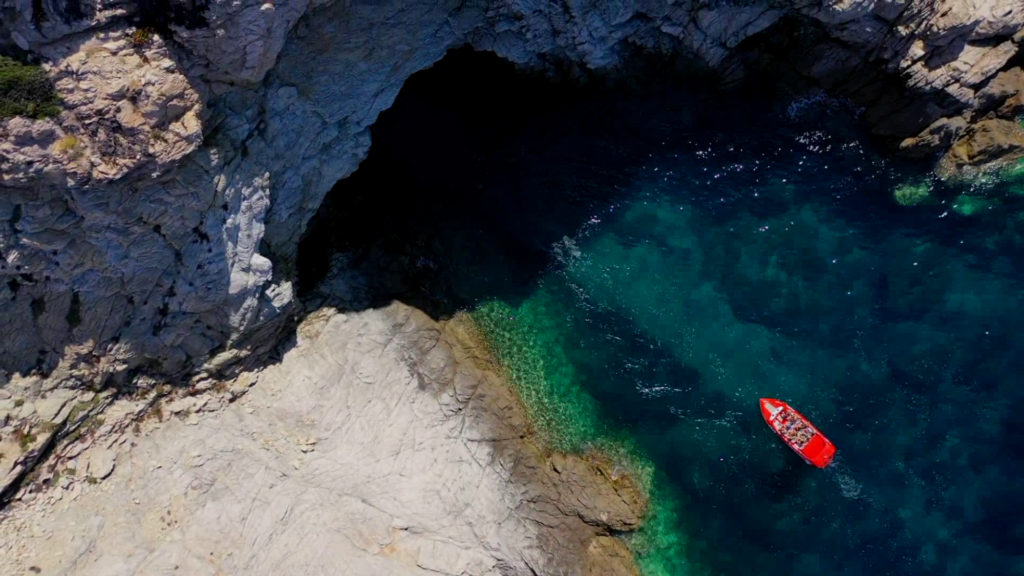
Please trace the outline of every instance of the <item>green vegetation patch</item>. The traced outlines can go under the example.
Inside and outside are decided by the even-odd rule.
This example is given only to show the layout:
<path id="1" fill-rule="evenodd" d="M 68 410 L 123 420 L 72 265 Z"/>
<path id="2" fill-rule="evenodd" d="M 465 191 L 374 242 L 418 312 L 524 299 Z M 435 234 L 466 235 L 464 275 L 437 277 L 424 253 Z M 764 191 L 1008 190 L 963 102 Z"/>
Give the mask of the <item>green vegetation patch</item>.
<path id="1" fill-rule="evenodd" d="M 130 39 L 133 48 L 138 49 L 145 47 L 153 38 L 153 29 L 149 28 L 138 28 L 131 34 Z"/>
<path id="2" fill-rule="evenodd" d="M 37 119 L 54 116 L 60 113 L 60 101 L 48 76 L 40 66 L 26 65 L 7 57 L 0 56 L 0 118 L 23 116 Z"/>

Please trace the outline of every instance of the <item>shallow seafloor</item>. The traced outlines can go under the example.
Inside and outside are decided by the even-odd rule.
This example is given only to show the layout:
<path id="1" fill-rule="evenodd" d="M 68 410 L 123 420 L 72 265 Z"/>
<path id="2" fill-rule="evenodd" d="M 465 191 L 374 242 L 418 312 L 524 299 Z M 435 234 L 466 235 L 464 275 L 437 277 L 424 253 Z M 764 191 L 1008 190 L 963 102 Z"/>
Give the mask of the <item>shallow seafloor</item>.
<path id="1" fill-rule="evenodd" d="M 633 540 L 644 574 L 988 575 L 1024 573 L 1024 388 L 1016 380 L 1024 370 L 1022 259 L 1024 186 L 1009 176 L 1001 183 L 963 187 L 932 181 L 932 198 L 909 208 L 894 201 L 893 189 L 923 190 L 920 168 L 886 160 L 861 137 L 850 108 L 825 99 L 787 107 L 781 99 L 699 96 L 678 83 L 633 91 L 570 90 L 520 78 L 478 55 L 460 54 L 413 78 L 374 128 L 374 149 L 361 169 L 332 193 L 301 250 L 300 279 L 308 287 L 324 272 L 329 254 L 340 250 L 370 278 L 380 302 L 396 296 L 441 317 L 466 308 L 485 329 L 543 432 L 561 449 L 583 450 L 592 445 L 624 452 L 623 461 L 652 476 L 655 496 L 652 523 Z M 783 398 L 813 420 L 840 449 L 837 463 L 825 472 L 808 466 L 771 434 L 757 410 L 759 396 Z"/>

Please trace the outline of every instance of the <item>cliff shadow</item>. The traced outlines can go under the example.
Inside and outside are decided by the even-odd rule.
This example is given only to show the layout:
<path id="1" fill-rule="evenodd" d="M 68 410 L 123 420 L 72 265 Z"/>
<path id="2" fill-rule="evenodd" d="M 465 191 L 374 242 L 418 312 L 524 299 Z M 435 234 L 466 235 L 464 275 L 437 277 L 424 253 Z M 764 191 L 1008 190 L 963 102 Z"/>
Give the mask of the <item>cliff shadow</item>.
<path id="1" fill-rule="evenodd" d="M 942 90 L 923 92 L 907 87 L 907 74 L 894 73 L 884 63 L 913 60 L 909 55 L 915 43 L 892 40 L 893 31 L 878 35 L 874 45 L 848 44 L 830 34 L 826 26 L 810 18 L 788 14 L 761 32 L 744 39 L 722 64 L 725 81 L 742 79 L 749 83 L 774 85 L 795 95 L 826 90 L 830 95 L 845 98 L 861 109 L 861 120 L 875 142 L 883 145 L 887 150 L 911 158 L 936 160 L 961 132 L 951 131 L 934 140 L 906 148 L 902 145 L 905 139 L 917 136 L 931 124 L 943 117 L 955 117 L 970 107 Z M 943 45 L 929 46 L 928 56 L 918 63 L 925 73 L 931 73 L 956 60 L 968 46 L 969 30 L 965 29 Z M 976 121 L 995 108 L 990 105 L 973 111 L 972 116 Z M 975 46 L 996 46 L 1004 37 L 971 43 Z M 1007 70 L 1015 65 L 1012 59 L 999 69 Z M 885 60 L 878 59 L 878 54 L 887 49 Z"/>
<path id="2" fill-rule="evenodd" d="M 398 298 L 440 319 L 495 297 L 514 305 L 531 294 L 543 273 L 553 266 L 552 246 L 577 234 L 601 210 L 634 192 L 633 181 L 655 148 L 707 129 L 726 115 L 732 106 L 703 77 L 681 74 L 678 61 L 642 62 L 629 68 L 630 76 L 622 80 L 529 74 L 491 53 L 462 48 L 450 51 L 438 64 L 409 78 L 393 104 L 371 128 L 373 147 L 357 171 L 334 187 L 311 222 L 298 250 L 299 295 L 314 306 L 331 299 L 323 285 L 340 272 L 348 277 L 340 285 L 350 308 L 376 307 Z"/>

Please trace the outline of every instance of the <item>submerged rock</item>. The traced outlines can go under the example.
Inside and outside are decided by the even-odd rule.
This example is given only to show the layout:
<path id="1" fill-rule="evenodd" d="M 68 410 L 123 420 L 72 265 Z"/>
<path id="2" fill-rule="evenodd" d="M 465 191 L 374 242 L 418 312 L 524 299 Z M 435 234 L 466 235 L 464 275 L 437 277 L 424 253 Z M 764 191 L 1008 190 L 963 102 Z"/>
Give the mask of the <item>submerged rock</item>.
<path id="1" fill-rule="evenodd" d="M 970 195 L 963 194 L 956 197 L 952 204 L 953 210 L 964 216 L 971 216 L 977 214 L 982 211 L 990 209 L 998 204 L 996 200 Z"/>
<path id="2" fill-rule="evenodd" d="M 931 188 L 929 182 L 921 182 L 919 183 L 905 183 L 895 188 L 893 195 L 897 203 L 904 206 L 912 206 L 923 203 L 929 199 Z"/>

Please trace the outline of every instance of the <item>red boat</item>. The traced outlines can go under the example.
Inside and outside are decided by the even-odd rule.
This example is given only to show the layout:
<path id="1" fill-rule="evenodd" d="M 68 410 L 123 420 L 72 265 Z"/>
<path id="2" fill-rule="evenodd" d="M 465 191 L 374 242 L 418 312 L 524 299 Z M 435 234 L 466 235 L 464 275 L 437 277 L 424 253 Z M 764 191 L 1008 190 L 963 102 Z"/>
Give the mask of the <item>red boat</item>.
<path id="1" fill-rule="evenodd" d="M 779 436 L 782 440 L 809 463 L 823 469 L 830 464 L 835 456 L 836 448 L 813 424 L 802 415 L 783 401 L 770 398 L 761 398 L 760 403 L 762 415 L 767 423 Z"/>

